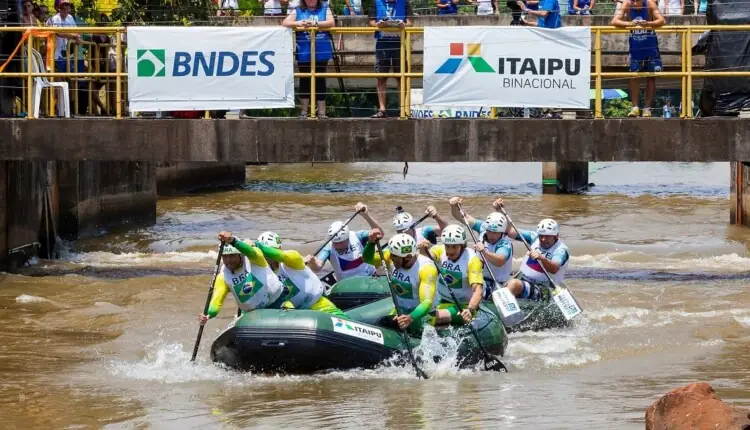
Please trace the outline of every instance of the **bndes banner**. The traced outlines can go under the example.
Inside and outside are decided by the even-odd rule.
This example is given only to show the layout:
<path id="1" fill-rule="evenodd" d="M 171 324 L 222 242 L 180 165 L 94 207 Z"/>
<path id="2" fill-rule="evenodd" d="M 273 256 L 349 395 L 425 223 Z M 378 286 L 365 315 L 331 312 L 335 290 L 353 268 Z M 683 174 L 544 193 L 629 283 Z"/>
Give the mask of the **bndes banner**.
<path id="1" fill-rule="evenodd" d="M 515 27 L 425 27 L 424 35 L 424 104 L 432 105 L 515 107 L 540 107 L 589 109 L 590 103 L 589 95 L 591 66 L 590 31 L 589 27 L 567 27 L 555 29 Z"/>
<path id="2" fill-rule="evenodd" d="M 132 111 L 259 109 L 294 107 L 293 45 L 292 30 L 280 27 L 129 27 L 127 35 L 128 41 L 128 80 L 129 106 Z"/>
<path id="3" fill-rule="evenodd" d="M 463 106 L 447 106 L 427 105 L 423 104 L 423 89 L 411 89 L 410 118 L 428 118 L 489 118 L 491 113 L 489 107 Z"/>

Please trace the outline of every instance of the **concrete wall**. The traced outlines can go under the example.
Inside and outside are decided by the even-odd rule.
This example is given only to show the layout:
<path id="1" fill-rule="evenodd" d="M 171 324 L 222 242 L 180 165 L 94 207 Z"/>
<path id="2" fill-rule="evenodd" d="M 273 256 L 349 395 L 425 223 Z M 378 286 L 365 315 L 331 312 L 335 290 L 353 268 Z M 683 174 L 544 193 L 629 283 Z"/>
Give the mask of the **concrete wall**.
<path id="1" fill-rule="evenodd" d="M 40 235 L 43 218 L 43 203 L 45 196 L 44 189 L 47 184 L 47 163 L 36 161 L 0 161 L 0 267 L 7 267 L 12 268 L 24 263 L 27 259 L 36 255 L 37 248 L 34 244 L 40 242 Z M 18 252 L 9 255 L 8 250 L 18 248 Z"/>
<path id="2" fill-rule="evenodd" d="M 84 159 L 151 162 L 208 161 L 236 162 L 240 160 L 274 162 L 435 161 L 672 161 L 697 162 L 750 160 L 750 119 L 712 117 L 690 120 L 652 118 L 595 120 L 475 119 L 379 120 L 355 119 L 303 120 L 294 118 L 246 120 L 112 120 L 108 119 L 66 120 L 0 120 L 0 136 L 7 137 L 0 147 L 0 160 L 28 160 L 50 158 L 67 161 Z"/>
<path id="3" fill-rule="evenodd" d="M 146 225 L 154 223 L 156 218 L 156 164 L 134 161 L 129 162 L 115 161 L 88 161 L 61 161 L 57 163 L 59 196 L 59 233 L 62 238 L 75 239 L 98 234 L 104 229 L 116 228 L 131 224 Z"/>
<path id="4" fill-rule="evenodd" d="M 167 196 L 209 188 L 239 187 L 246 181 L 246 168 L 245 163 L 162 163 L 157 166 L 157 192 L 159 196 Z"/>

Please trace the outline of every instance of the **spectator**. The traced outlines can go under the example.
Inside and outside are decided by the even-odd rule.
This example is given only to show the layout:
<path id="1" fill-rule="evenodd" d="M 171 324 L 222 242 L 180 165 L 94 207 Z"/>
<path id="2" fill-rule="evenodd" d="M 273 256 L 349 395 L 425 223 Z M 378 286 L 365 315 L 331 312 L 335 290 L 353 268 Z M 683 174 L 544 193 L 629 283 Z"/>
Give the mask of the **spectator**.
<path id="1" fill-rule="evenodd" d="M 495 14 L 498 9 L 497 0 L 469 0 L 469 2 L 477 6 L 476 12 L 478 16 L 482 16 L 491 15 Z"/>
<path id="2" fill-rule="evenodd" d="M 610 25 L 623 28 L 628 27 L 638 27 L 629 34 L 629 63 L 631 72 L 647 72 L 652 73 L 661 72 L 663 68 L 658 45 L 657 33 L 652 29 L 663 26 L 665 21 L 654 0 L 627 0 L 619 10 L 614 15 Z M 638 78 L 634 78 L 629 81 L 630 96 L 633 107 L 628 115 L 630 117 L 637 117 L 641 115 L 639 107 L 639 99 L 640 87 Z M 643 117 L 651 117 L 650 108 L 653 102 L 655 91 L 655 78 L 649 76 L 646 80 L 646 101 L 643 112 Z"/>
<path id="3" fill-rule="evenodd" d="M 264 9 L 264 16 L 283 16 L 284 14 L 282 8 L 282 4 L 286 4 L 288 0 L 258 0 L 263 3 Z"/>
<path id="4" fill-rule="evenodd" d="M 300 0 L 288 0 L 287 7 L 287 15 L 291 15 L 298 8 L 300 4 Z"/>
<path id="5" fill-rule="evenodd" d="M 663 118 L 671 118 L 675 115 L 674 106 L 671 105 L 671 98 L 672 97 L 668 96 L 665 99 L 665 104 L 663 107 Z"/>
<path id="6" fill-rule="evenodd" d="M 24 0 L 23 5 L 22 25 L 27 26 L 40 26 L 39 19 L 35 16 L 34 11 L 34 5 L 32 0 Z"/>
<path id="7" fill-rule="evenodd" d="M 569 14 L 574 15 L 591 15 L 591 11 L 594 8 L 596 0 L 571 0 L 569 3 Z"/>
<path id="8" fill-rule="evenodd" d="M 284 19 L 282 25 L 289 28 L 299 28 L 308 29 L 314 27 L 318 29 L 331 29 L 335 24 L 332 12 L 328 7 L 328 3 L 321 0 L 302 0 L 299 7 Z M 315 49 L 315 73 L 326 73 L 327 65 L 332 58 L 332 45 L 330 33 L 326 31 L 316 32 Z M 296 35 L 298 69 L 300 73 L 311 73 L 311 44 L 310 31 L 300 31 Z M 327 118 L 325 106 L 326 88 L 326 78 L 317 76 L 315 81 L 317 100 L 317 116 L 322 119 Z M 311 77 L 302 77 L 299 86 L 301 109 L 301 117 L 307 117 L 310 100 Z"/>
<path id="9" fill-rule="evenodd" d="M 553 29 L 561 27 L 561 22 L 559 4 L 558 0 L 540 0 L 538 6 L 538 10 L 532 10 L 522 1 L 517 1 L 517 5 L 521 8 L 521 10 L 529 15 L 538 17 L 537 18 L 536 26 L 540 28 L 548 28 Z M 533 22 L 525 21 L 524 25 L 535 26 Z"/>
<path id="10" fill-rule="evenodd" d="M 222 17 L 231 16 L 235 16 L 238 9 L 239 9 L 238 0 L 218 0 L 219 4 L 219 8 L 217 11 L 217 16 Z"/>
<path id="11" fill-rule="evenodd" d="M 704 14 L 706 13 L 707 5 L 707 0 L 700 0 L 699 3 L 698 12 L 702 14 Z"/>
<path id="12" fill-rule="evenodd" d="M 343 15 L 348 16 L 359 15 L 363 15 L 362 6 L 362 0 L 345 0 L 345 5 L 343 9 Z"/>
<path id="13" fill-rule="evenodd" d="M 85 61 L 82 57 L 75 61 L 74 55 L 70 54 L 70 61 L 66 60 L 68 56 L 68 45 L 69 41 L 80 42 L 81 38 L 79 34 L 73 33 L 56 33 L 54 59 L 55 57 L 55 72 L 60 73 L 70 72 L 73 73 L 85 73 Z M 70 0 L 61 0 L 57 6 L 58 13 L 49 20 L 51 26 L 60 27 L 76 27 L 75 19 L 69 14 L 71 5 Z M 78 93 L 79 111 L 86 112 L 88 99 L 87 94 L 87 89 L 81 89 Z"/>
<path id="14" fill-rule="evenodd" d="M 369 13 L 370 25 L 379 28 L 403 28 L 411 25 L 412 8 L 409 0 L 375 0 Z M 376 56 L 375 73 L 400 73 L 401 49 L 400 33 L 380 31 L 376 31 L 374 35 L 376 42 Z M 386 100 L 387 78 L 377 78 L 377 85 L 378 101 L 379 107 L 378 112 L 371 118 L 386 118 Z"/>
<path id="15" fill-rule="evenodd" d="M 658 6 L 663 15 L 684 15 L 684 6 L 685 8 L 684 0 L 659 0 Z"/>
<path id="16" fill-rule="evenodd" d="M 438 15 L 458 15 L 458 6 L 459 0 L 435 0 L 438 8 Z"/>

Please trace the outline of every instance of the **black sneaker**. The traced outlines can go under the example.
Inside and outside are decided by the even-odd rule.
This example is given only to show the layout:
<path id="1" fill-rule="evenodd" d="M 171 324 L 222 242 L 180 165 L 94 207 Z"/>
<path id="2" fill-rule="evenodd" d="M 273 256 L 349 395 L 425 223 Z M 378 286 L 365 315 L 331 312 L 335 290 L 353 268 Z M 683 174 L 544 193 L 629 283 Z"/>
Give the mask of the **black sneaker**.
<path id="1" fill-rule="evenodd" d="M 386 112 L 382 110 L 377 110 L 379 111 L 375 114 L 370 117 L 372 118 L 387 118 L 387 116 Z"/>

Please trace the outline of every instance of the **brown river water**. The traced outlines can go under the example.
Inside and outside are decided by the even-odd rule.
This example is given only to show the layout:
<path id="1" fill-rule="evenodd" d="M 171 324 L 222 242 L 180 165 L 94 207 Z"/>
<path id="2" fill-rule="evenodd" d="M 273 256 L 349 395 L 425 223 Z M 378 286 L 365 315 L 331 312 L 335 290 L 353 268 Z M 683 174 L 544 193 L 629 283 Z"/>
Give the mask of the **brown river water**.
<path id="1" fill-rule="evenodd" d="M 0 415 L 3 429 L 56 428 L 168 429 L 211 428 L 490 428 L 643 429 L 645 408 L 669 389 L 701 379 L 710 382 L 724 400 L 750 407 L 750 275 L 750 230 L 728 225 L 729 164 L 639 163 L 591 163 L 589 180 L 597 185 L 580 196 L 541 196 L 539 163 L 412 163 L 404 180 L 401 164 L 357 164 L 275 165 L 248 168 L 248 184 L 239 190 L 201 193 L 159 200 L 157 225 L 64 244 L 59 261 L 35 261 L 34 270 L 47 276 L 0 275 Z M 197 364 L 188 363 L 197 331 L 196 315 L 202 310 L 216 255 L 215 233 L 225 228 L 246 239 L 272 229 L 280 233 L 287 247 L 311 253 L 324 237 L 330 222 L 350 216 L 357 201 L 364 201 L 389 234 L 395 206 L 399 205 L 416 215 L 432 203 L 449 218 L 447 198 L 462 194 L 468 212 L 484 218 L 494 197 L 503 194 L 516 224 L 531 228 L 543 217 L 556 217 L 573 255 L 567 283 L 585 311 L 570 328 L 511 335 L 505 361 L 511 371 L 507 375 L 456 369 L 447 362 L 425 366 L 431 380 L 417 381 L 410 369 L 393 367 L 305 376 L 252 375 L 229 372 L 211 364 L 208 355 L 212 339 L 231 322 L 236 306 L 228 299 L 219 317 L 206 326 Z M 515 245 L 515 267 L 519 264 L 522 246 Z M 366 228 L 364 220 L 355 218 L 353 227 Z"/>

